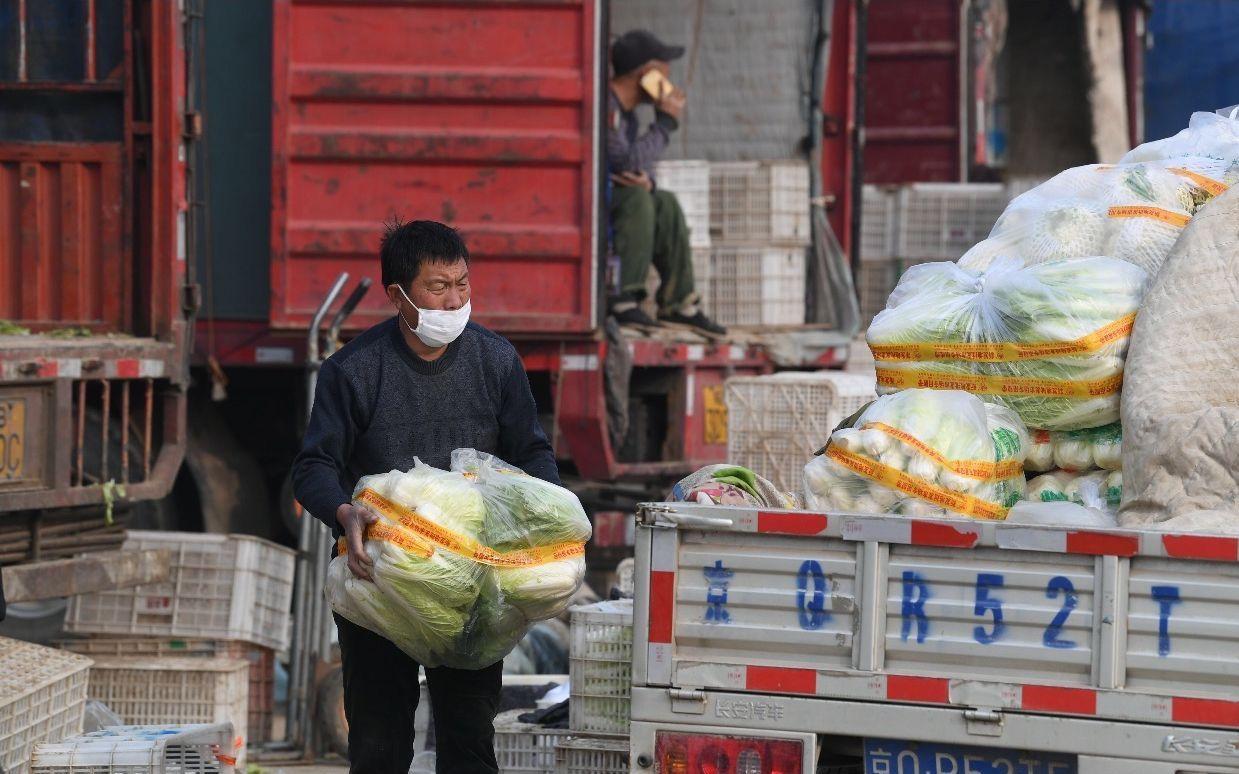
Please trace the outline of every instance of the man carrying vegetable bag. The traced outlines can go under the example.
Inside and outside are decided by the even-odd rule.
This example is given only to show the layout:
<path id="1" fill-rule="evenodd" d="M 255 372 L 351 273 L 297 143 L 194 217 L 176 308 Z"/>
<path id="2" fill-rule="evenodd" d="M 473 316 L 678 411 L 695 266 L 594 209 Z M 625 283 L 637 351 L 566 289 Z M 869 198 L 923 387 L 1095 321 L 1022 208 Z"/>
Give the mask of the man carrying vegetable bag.
<path id="1" fill-rule="evenodd" d="M 533 476 L 556 484 L 560 483 L 551 445 L 539 424 L 536 407 L 520 357 L 507 340 L 471 321 L 468 250 L 458 232 L 432 220 L 388 225 L 380 246 L 382 281 L 397 315 L 360 335 L 323 363 L 303 446 L 293 466 L 297 501 L 346 540 L 348 569 L 358 578 L 372 582 L 372 563 L 363 547 L 363 533 L 378 517 L 350 502 L 354 486 L 361 476 L 413 468 L 415 460 L 447 470 L 453 449 L 470 448 L 500 456 Z M 418 664 L 385 638 L 335 615 L 342 655 L 345 712 L 349 725 L 349 755 L 353 774 L 389 774 L 407 771 L 413 758 L 414 716 L 419 697 Z M 499 706 L 502 666 L 502 660 L 477 671 L 437 666 L 426 670 L 434 717 L 438 772 L 496 772 L 493 719 Z"/>

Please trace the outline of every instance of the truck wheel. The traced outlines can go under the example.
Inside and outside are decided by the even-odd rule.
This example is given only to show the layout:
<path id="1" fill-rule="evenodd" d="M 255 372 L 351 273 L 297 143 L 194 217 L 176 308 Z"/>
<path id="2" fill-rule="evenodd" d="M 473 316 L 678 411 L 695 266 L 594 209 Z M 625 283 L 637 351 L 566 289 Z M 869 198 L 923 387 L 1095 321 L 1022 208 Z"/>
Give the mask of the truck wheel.
<path id="1" fill-rule="evenodd" d="M 345 714 L 342 675 L 342 668 L 336 667 L 327 673 L 320 681 L 316 692 L 317 704 L 317 713 L 320 732 L 329 749 L 348 759 L 348 724 Z"/>

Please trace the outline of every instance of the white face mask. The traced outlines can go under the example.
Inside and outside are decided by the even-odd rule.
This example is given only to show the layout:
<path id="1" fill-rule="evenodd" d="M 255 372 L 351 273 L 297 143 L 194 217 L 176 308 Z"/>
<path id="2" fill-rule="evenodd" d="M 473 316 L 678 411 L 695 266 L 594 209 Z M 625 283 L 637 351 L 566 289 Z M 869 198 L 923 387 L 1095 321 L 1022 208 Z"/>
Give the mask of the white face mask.
<path id="1" fill-rule="evenodd" d="M 460 336 L 469 321 L 471 313 L 471 302 L 456 310 L 427 310 L 416 306 L 402 289 L 397 286 L 407 302 L 418 311 L 419 324 L 415 327 L 409 324 L 402 312 L 397 311 L 404 323 L 426 346 L 437 349 L 448 345 Z"/>

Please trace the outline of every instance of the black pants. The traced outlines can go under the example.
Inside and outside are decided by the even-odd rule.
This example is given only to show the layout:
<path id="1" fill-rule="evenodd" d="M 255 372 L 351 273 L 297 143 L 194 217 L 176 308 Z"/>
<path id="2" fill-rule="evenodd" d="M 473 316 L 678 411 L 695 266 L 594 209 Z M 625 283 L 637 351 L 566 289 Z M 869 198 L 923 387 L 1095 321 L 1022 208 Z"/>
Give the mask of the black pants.
<path id="1" fill-rule="evenodd" d="M 345 712 L 349 727 L 350 774 L 406 774 L 414 754 L 414 717 L 419 697 L 418 664 L 389 641 L 336 615 L 342 659 Z M 494 748 L 494 718 L 499 708 L 502 680 L 502 661 L 481 670 L 463 670 L 444 667 L 426 669 L 434 725 L 437 769 L 440 774 L 498 774 Z"/>

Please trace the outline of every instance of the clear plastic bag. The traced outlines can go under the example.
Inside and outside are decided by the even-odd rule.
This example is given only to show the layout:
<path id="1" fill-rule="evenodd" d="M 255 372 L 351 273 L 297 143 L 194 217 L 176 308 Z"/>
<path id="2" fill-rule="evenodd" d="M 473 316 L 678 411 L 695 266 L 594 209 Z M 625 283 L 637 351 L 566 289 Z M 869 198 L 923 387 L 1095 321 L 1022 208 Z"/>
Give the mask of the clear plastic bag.
<path id="1" fill-rule="evenodd" d="M 423 665 L 477 669 L 501 660 L 521 638 L 531 623 L 563 613 L 582 582 L 585 568 L 583 546 L 592 530 L 577 497 L 567 490 L 529 476 L 493 457 L 467 449 L 453 453 L 453 471 L 444 471 L 419 463 L 411 470 L 363 477 L 354 491 L 354 502 L 375 512 L 381 519 L 367 530 L 365 549 L 373 564 L 373 583 L 352 576 L 343 553 L 329 565 L 326 593 L 333 610 L 349 620 L 387 638 Z"/>
<path id="2" fill-rule="evenodd" d="M 1072 503 L 1111 514 L 1116 513 L 1122 496 L 1122 472 L 1101 470 L 1080 474 L 1058 470 L 1028 480 L 1025 499 L 1032 502 L 1063 502 Z"/>
<path id="3" fill-rule="evenodd" d="M 1171 137 L 1145 143 L 1131 150 L 1121 159 L 1121 163 L 1134 163 L 1193 156 L 1229 161 L 1239 160 L 1239 117 L 1234 114 L 1226 116 L 1204 112 L 1192 113 L 1188 127 Z"/>
<path id="4" fill-rule="evenodd" d="M 1198 207 L 1212 195 L 1201 173 L 1178 168 L 1159 161 L 1141 164 L 1084 166 L 1068 169 L 1014 199 L 999 218 L 987 239 L 970 249 L 958 262 L 962 267 L 982 271 L 1000 257 L 1016 258 L 1028 265 L 1073 258 L 1106 256 L 1132 262 L 1154 275 Z M 1185 165 L 1214 170 L 1214 166 L 1183 159 Z"/>
<path id="5" fill-rule="evenodd" d="M 948 262 L 916 265 L 903 274 L 887 306 L 872 322 L 866 335 L 875 359 L 879 394 L 915 386 L 965 390 L 1014 409 L 1029 428 L 1071 430 L 1108 424 L 1118 419 L 1122 367 L 1129 336 L 1147 274 L 1135 265 L 1112 258 L 1088 257 L 1026 266 L 1016 259 L 1000 258 L 983 271 L 973 271 Z"/>
<path id="6" fill-rule="evenodd" d="M 927 516 L 948 514 L 1000 520 L 1023 492 L 1024 478 L 1021 465 L 1028 447 L 1028 434 L 1018 417 L 1006 407 L 985 403 L 965 392 L 912 389 L 877 399 L 861 412 L 849 426 L 835 430 L 822 454 L 808 463 L 804 473 L 806 507 L 823 510 Z"/>

